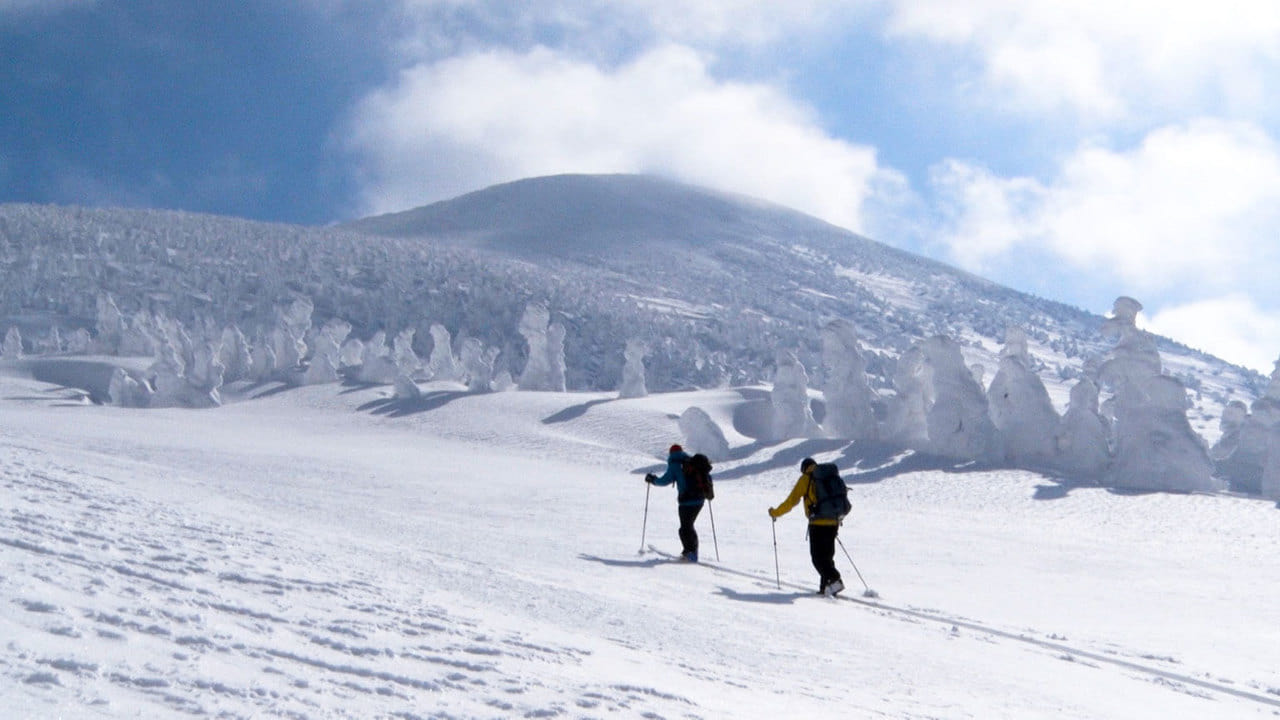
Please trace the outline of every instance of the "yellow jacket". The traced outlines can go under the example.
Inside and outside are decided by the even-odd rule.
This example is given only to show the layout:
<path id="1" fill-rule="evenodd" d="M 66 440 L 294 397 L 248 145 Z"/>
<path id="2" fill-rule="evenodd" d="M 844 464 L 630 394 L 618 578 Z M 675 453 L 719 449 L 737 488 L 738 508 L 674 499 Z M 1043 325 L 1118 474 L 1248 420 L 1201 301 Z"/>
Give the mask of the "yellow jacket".
<path id="1" fill-rule="evenodd" d="M 813 489 L 810 477 L 810 473 L 815 466 L 811 466 L 809 470 L 801 474 L 790 494 L 778 507 L 769 509 L 769 515 L 775 519 L 784 515 L 797 505 L 803 497 L 806 517 L 812 514 L 812 507 L 816 502 L 816 494 Z M 839 526 L 840 520 L 836 518 L 810 518 L 810 525 Z"/>

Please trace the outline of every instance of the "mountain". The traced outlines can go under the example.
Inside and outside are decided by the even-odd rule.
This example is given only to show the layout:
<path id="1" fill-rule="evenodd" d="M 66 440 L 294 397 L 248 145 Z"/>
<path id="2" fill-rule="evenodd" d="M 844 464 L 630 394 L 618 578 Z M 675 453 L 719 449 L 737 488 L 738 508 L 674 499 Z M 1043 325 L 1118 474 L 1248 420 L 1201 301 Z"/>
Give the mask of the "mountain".
<path id="1" fill-rule="evenodd" d="M 870 251 L 875 244 L 796 211 L 743 196 L 718 192 L 650 176 L 636 175 L 562 175 L 521 180 L 492 187 L 446 201 L 403 212 L 363 219 L 344 226 L 351 230 L 386 236 L 414 237 L 429 236 L 536 258 L 547 256 L 582 259 L 646 254 L 655 246 L 670 250 L 702 250 L 737 243 L 753 243 L 763 239 L 832 238 L 861 244 L 860 251 Z"/>
<path id="2" fill-rule="evenodd" d="M 0 205 L 0 322 L 19 325 L 30 342 L 55 324 L 63 330 L 92 326 L 97 293 L 110 292 L 125 312 L 162 311 L 190 324 L 238 323 L 247 330 L 270 319 L 282 301 L 301 293 L 315 301 L 317 323 L 338 316 L 354 324 L 356 336 L 414 327 L 419 354 L 429 353 L 432 322 L 501 350 L 497 365 L 518 373 L 527 352 L 516 325 L 527 302 L 544 302 L 566 330 L 569 388 L 610 390 L 619 384 L 624 343 L 633 336 L 648 343 L 647 370 L 650 390 L 752 384 L 769 380 L 778 349 L 794 351 L 809 371 L 812 385 L 821 388 L 820 329 L 834 318 L 853 322 L 868 352 L 873 384 L 888 387 L 897 355 L 921 338 L 944 333 L 963 343 L 967 360 L 993 372 L 1005 329 L 1012 324 L 1026 330 L 1042 376 L 1058 404 L 1065 403 L 1067 383 L 1110 348 L 1098 331 L 1102 318 L 1066 305 L 1020 293 L 942 264 L 901 251 L 776 205 L 651 177 L 566 175 L 515 181 L 417 209 L 328 228 L 298 227 L 176 212 Z M 1233 397 L 1255 398 L 1263 381 L 1258 375 L 1163 339 L 1165 366 L 1195 392 L 1193 422 L 1201 432 L 1212 436 L 1222 405 Z"/>
<path id="3" fill-rule="evenodd" d="M 872 357 L 871 370 L 882 388 L 889 384 L 894 358 L 915 340 L 935 334 L 951 335 L 966 344 L 966 357 L 991 372 L 998 364 L 998 351 L 1007 327 L 1018 326 L 1027 331 L 1044 380 L 1059 401 L 1084 364 L 1106 355 L 1111 344 L 1097 333 L 1104 318 L 1063 304 L 1011 290 L 952 267 L 874 241 L 790 209 L 752 198 L 708 190 L 648 175 L 560 175 L 506 183 L 413 210 L 363 219 L 343 226 L 352 231 L 393 238 L 425 240 L 544 263 L 550 258 L 585 274 L 598 273 L 596 281 L 640 306 L 684 317 L 698 328 L 692 338 L 704 348 L 700 361 L 730 347 L 731 366 L 717 368 L 737 384 L 767 376 L 775 348 L 795 349 L 812 375 L 821 373 L 817 332 L 824 322 L 840 317 L 854 322 Z M 1199 409 L 1192 419 L 1203 434 L 1213 436 L 1222 405 L 1236 396 L 1255 397 L 1265 385 L 1260 375 L 1161 337 L 1157 339 L 1168 371 L 1196 392 Z M 672 379 L 706 386 L 718 379 L 685 368 Z"/>

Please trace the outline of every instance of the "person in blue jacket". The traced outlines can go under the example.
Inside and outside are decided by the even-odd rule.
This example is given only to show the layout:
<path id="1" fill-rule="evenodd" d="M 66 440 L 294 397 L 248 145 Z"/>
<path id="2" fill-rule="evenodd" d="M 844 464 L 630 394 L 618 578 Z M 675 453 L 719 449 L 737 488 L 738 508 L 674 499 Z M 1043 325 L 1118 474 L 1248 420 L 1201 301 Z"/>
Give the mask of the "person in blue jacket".
<path id="1" fill-rule="evenodd" d="M 660 477 L 650 473 L 645 476 L 645 481 L 658 486 L 676 485 L 680 525 L 678 534 L 682 544 L 682 559 L 691 562 L 697 562 L 699 542 L 694 523 L 704 504 L 704 498 L 692 488 L 681 467 L 690 457 L 679 444 L 673 444 L 669 449 L 666 472 Z"/>

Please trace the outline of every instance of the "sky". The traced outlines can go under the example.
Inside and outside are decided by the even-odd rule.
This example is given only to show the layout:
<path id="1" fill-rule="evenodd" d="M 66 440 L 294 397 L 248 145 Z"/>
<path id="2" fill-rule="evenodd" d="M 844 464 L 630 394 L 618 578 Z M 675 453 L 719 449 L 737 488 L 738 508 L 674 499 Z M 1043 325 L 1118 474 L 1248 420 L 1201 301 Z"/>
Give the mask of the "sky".
<path id="1" fill-rule="evenodd" d="M 1280 347 L 1280 125 L 1280 5 L 1269 0 L 1081 2 L 1045 0 L 793 0 L 647 0 L 264 0 L 206 3 L 145 0 L 0 0 L 0 201 L 160 207 L 316 225 L 415 207 L 518 178 L 561 173 L 650 173 L 785 204 L 885 243 L 951 263 L 1005 285 L 1102 314 L 1123 294 L 1143 303 L 1143 327 L 1268 374 Z"/>

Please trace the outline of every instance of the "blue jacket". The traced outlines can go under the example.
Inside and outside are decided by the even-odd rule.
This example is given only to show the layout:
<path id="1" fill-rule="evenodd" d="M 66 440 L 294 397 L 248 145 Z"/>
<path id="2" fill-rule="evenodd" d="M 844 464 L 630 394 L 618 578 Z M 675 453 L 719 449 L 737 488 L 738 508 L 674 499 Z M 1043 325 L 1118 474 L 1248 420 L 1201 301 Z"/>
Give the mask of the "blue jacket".
<path id="1" fill-rule="evenodd" d="M 682 463 L 692 457 L 681 450 L 670 454 L 667 461 L 667 469 L 663 475 L 654 480 L 653 484 L 663 486 L 675 483 L 678 498 L 686 492 L 688 482 L 682 470 Z M 682 506 L 700 506 L 705 503 L 701 497 L 696 499 L 680 501 L 678 504 Z"/>

